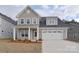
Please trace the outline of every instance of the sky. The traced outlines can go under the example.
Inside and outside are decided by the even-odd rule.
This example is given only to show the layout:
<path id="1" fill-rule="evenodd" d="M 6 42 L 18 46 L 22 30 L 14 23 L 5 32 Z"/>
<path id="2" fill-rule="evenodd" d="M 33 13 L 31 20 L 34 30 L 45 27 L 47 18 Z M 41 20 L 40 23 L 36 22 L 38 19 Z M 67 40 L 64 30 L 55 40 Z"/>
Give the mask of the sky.
<path id="1" fill-rule="evenodd" d="M 40 16 L 56 16 L 60 18 L 61 20 L 64 19 L 69 20 L 69 21 L 73 19 L 74 19 L 79 22 L 79 5 L 31 5 L 32 9 L 36 11 Z M 12 19 L 17 20 L 16 17 L 17 14 L 23 10 L 26 6 L 27 5 L 0 5 L 0 13 L 2 13 L 12 18 Z"/>

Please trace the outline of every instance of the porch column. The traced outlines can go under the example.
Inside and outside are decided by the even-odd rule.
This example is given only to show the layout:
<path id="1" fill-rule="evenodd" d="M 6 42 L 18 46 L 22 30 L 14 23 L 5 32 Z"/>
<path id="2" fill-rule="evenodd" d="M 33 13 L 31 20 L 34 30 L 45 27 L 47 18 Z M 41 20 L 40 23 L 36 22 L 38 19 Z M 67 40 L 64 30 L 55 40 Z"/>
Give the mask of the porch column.
<path id="1" fill-rule="evenodd" d="M 37 27 L 37 41 L 39 38 L 39 27 Z"/>
<path id="2" fill-rule="evenodd" d="M 30 28 L 28 28 L 28 38 L 30 41 Z"/>
<path id="3" fill-rule="evenodd" d="M 16 30 L 14 26 L 13 31 L 13 40 L 16 40 Z"/>

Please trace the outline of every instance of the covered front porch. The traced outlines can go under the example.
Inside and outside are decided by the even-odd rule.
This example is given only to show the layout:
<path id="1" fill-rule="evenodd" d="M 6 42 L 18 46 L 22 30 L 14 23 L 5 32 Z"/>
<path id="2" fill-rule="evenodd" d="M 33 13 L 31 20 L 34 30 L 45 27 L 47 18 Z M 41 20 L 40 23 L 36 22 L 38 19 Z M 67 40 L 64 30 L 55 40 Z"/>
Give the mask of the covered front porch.
<path id="1" fill-rule="evenodd" d="M 15 27 L 13 33 L 14 34 L 13 37 L 14 40 L 26 40 L 35 41 L 39 40 L 39 27 L 35 28 L 27 27 L 29 28 L 19 28 Z"/>

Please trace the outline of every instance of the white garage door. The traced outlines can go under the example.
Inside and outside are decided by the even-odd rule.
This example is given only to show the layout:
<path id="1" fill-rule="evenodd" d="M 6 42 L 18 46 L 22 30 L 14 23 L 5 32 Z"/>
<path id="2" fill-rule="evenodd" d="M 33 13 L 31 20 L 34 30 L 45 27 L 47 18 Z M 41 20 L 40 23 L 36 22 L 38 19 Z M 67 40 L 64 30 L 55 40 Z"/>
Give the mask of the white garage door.
<path id="1" fill-rule="evenodd" d="M 42 39 L 47 40 L 49 40 L 56 39 L 54 40 L 59 39 L 63 39 L 63 30 L 42 30 Z"/>

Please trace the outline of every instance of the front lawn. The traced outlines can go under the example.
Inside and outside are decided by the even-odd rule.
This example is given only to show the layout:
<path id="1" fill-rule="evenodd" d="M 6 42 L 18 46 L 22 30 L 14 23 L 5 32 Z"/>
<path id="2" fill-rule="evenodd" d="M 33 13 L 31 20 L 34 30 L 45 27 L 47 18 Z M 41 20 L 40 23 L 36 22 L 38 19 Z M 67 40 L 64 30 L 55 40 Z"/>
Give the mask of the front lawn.
<path id="1" fill-rule="evenodd" d="M 41 50 L 42 46 L 42 44 L 40 43 L 28 43 L 24 42 L 26 43 L 21 42 L 23 43 L 17 42 L 13 42 L 10 40 L 0 40 L 0 53 L 41 53 L 42 48 Z"/>

